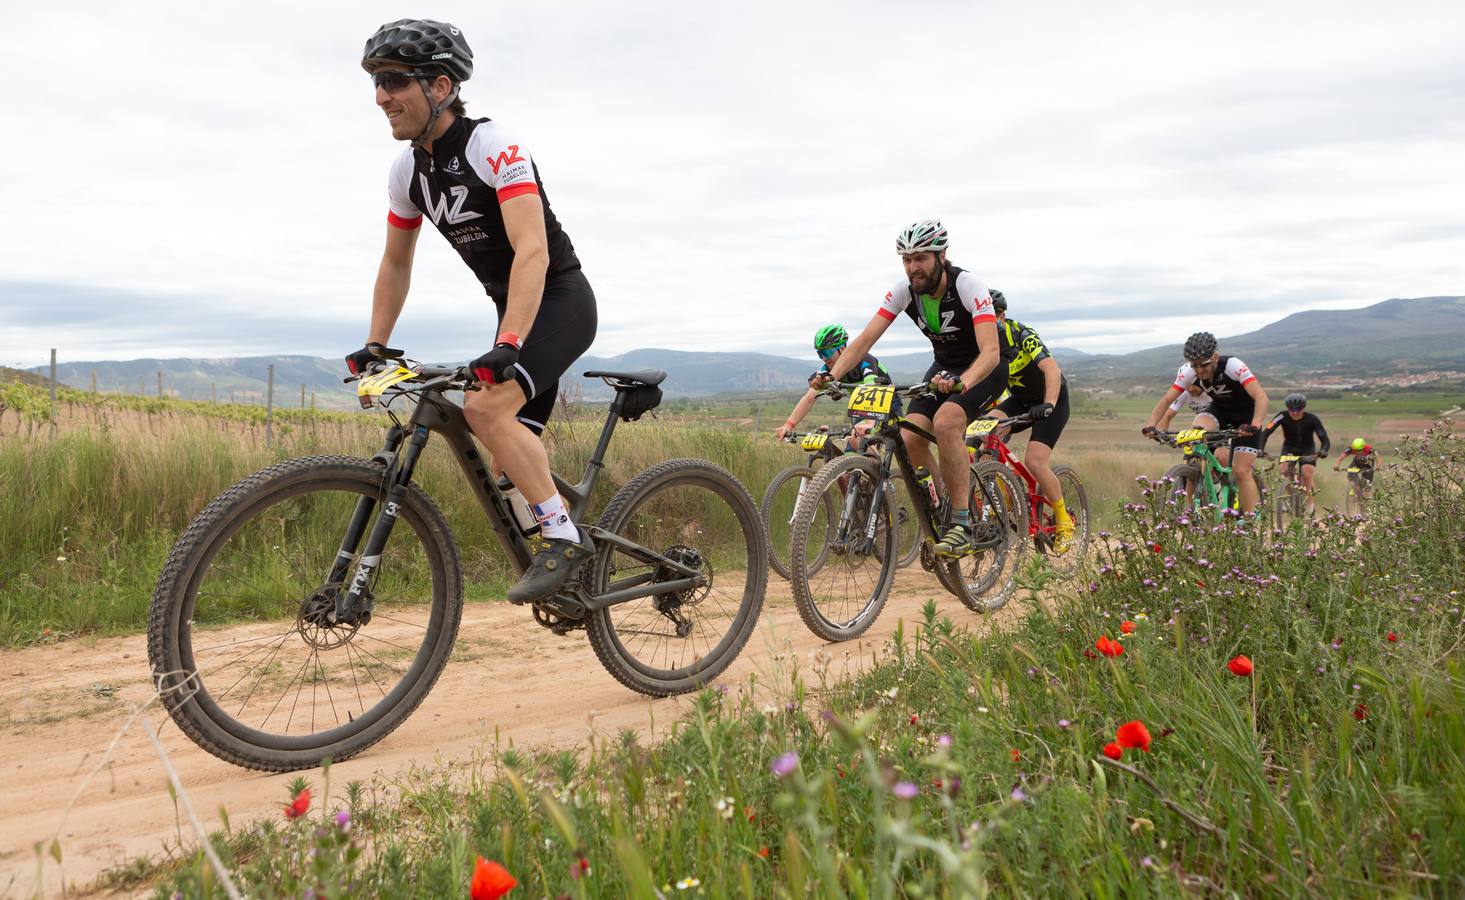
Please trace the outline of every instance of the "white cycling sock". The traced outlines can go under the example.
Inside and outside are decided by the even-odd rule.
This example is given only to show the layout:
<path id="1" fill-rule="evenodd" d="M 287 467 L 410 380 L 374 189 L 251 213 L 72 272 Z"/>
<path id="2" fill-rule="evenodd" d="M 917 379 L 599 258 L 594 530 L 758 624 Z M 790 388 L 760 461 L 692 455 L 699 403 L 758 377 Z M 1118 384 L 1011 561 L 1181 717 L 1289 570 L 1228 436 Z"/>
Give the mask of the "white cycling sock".
<path id="1" fill-rule="evenodd" d="M 546 539 L 559 539 L 579 542 L 580 536 L 577 528 L 571 521 L 561 496 L 556 493 L 541 504 L 533 504 L 532 508 L 541 525 L 542 533 Z"/>

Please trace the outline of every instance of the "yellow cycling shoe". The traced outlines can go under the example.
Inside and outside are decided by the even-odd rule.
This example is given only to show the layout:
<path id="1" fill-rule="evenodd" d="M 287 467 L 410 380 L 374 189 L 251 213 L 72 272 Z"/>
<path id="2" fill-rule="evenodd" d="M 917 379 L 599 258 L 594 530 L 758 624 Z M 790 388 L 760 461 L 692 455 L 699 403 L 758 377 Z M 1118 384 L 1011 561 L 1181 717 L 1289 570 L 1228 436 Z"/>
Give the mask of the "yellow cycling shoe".
<path id="1" fill-rule="evenodd" d="M 1066 553 L 1070 548 L 1076 529 L 1076 521 L 1066 512 L 1057 518 L 1055 525 L 1055 536 L 1053 548 L 1055 553 L 1060 555 Z"/>

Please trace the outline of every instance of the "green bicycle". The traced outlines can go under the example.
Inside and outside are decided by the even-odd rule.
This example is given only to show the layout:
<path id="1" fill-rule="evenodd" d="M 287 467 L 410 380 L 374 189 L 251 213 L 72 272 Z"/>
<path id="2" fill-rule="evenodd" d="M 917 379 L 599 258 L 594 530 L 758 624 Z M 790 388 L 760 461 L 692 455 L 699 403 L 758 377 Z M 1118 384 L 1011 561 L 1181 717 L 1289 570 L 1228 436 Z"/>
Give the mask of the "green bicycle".
<path id="1" fill-rule="evenodd" d="M 1176 432 L 1155 431 L 1152 436 L 1155 441 L 1181 449 L 1187 460 L 1171 468 L 1162 478 L 1173 482 L 1176 494 L 1184 493 L 1189 507 L 1197 511 L 1213 508 L 1217 519 L 1223 519 L 1228 510 L 1240 510 L 1240 492 L 1232 477 L 1232 467 L 1221 464 L 1213 450 L 1241 435 L 1238 429 L 1230 428 L 1212 432 L 1199 428 L 1191 428 Z M 1259 476 L 1253 472 L 1259 498 L 1264 494 L 1263 484 Z"/>

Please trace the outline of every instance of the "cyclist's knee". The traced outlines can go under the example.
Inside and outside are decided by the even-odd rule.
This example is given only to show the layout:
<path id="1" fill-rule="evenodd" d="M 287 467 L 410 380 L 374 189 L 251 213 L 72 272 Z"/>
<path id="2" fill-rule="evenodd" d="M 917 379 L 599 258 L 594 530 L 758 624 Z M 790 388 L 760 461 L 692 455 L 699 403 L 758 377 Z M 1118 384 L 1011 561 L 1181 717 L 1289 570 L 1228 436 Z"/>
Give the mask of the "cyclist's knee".
<path id="1" fill-rule="evenodd" d="M 489 427 L 502 426 L 514 420 L 517 412 L 525 404 L 523 392 L 515 383 L 506 383 L 466 394 L 463 406 L 465 418 L 476 431 L 480 426 Z"/>

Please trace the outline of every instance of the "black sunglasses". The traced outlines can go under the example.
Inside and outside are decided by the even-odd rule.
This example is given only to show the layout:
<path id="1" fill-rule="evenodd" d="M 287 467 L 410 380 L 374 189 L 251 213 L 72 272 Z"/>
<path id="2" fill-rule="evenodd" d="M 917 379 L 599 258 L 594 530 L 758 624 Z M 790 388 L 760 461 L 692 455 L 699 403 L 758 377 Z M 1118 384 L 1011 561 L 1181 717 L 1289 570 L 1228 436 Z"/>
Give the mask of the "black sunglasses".
<path id="1" fill-rule="evenodd" d="M 390 70 L 372 73 L 372 81 L 375 87 L 390 92 L 396 92 L 402 90 L 418 78 L 435 78 L 437 73 L 423 72 L 415 70 L 405 71 Z"/>

